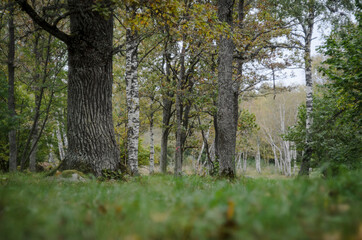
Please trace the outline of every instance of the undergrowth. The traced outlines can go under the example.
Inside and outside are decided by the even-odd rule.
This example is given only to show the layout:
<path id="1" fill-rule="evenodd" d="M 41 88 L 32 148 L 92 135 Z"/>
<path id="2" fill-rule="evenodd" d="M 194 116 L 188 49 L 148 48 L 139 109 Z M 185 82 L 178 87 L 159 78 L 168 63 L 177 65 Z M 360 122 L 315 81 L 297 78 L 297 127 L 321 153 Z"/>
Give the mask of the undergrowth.
<path id="1" fill-rule="evenodd" d="M 58 181 L 54 178 L 48 178 L 40 174 L 10 174 L 0 175 L 0 239 L 179 239 L 333 239 L 362 239 L 362 179 L 360 171 L 343 176 L 329 180 L 319 179 L 263 179 L 241 178 L 232 182 L 208 177 L 188 176 L 178 177 L 158 175 L 131 178 L 128 182 L 120 181 L 99 181 L 95 179 L 77 183 Z"/>

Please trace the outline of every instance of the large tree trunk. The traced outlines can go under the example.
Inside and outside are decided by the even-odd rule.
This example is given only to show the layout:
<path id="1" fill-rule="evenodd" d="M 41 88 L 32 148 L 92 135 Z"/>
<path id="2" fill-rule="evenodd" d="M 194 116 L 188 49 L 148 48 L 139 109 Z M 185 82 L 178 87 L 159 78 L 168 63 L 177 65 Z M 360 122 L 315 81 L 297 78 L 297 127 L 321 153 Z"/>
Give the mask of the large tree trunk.
<path id="1" fill-rule="evenodd" d="M 218 106 L 217 119 L 217 151 L 219 159 L 219 172 L 220 176 L 233 178 L 235 175 L 235 150 L 236 138 L 235 113 L 235 100 L 232 74 L 233 72 L 233 65 L 232 67 L 233 58 L 234 44 L 230 36 L 223 35 L 220 39 L 219 44 L 218 69 L 218 97 L 217 108 Z M 221 22 L 226 22 L 231 29 L 232 26 L 233 0 L 218 0 L 218 16 Z"/>
<path id="2" fill-rule="evenodd" d="M 112 86 L 113 78 L 112 74 L 113 34 L 113 20 L 111 6 L 113 1 L 107 0 L 101 2 L 102 12 L 94 10 L 94 0 L 68 0 L 68 10 L 70 14 L 70 35 L 59 30 L 56 25 L 49 23 L 43 18 L 24 0 L 15 0 L 21 7 L 34 21 L 51 34 L 66 43 L 68 48 L 68 105 L 67 126 L 69 147 L 66 157 L 60 169 L 74 169 L 86 172 L 91 172 L 98 176 L 102 174 L 103 169 L 113 170 L 120 169 L 120 153 L 115 138 L 112 116 Z"/>
<path id="3" fill-rule="evenodd" d="M 16 116 L 15 107 L 15 91 L 14 87 L 15 79 L 15 68 L 14 64 L 15 56 L 15 39 L 14 14 L 14 7 L 11 5 L 10 10 L 8 24 L 9 31 L 8 54 L 8 109 L 12 120 Z M 16 130 L 12 127 L 8 134 L 9 138 L 9 171 L 17 171 L 17 155 L 16 134 Z"/>
<path id="4" fill-rule="evenodd" d="M 72 37 L 68 45 L 69 56 L 68 109 L 68 139 L 69 145 L 67 155 L 63 165 L 63 169 L 75 169 L 87 172 L 92 172 L 96 175 L 101 175 L 103 169 L 115 170 L 119 168 L 120 164 L 120 153 L 115 138 L 112 116 L 112 50 L 113 28 L 113 20 L 112 16 L 107 18 L 97 11 L 91 10 L 94 3 L 92 0 L 68 0 L 69 10 L 76 12 L 70 15 L 70 24 Z"/>
<path id="5" fill-rule="evenodd" d="M 139 92 L 137 71 L 138 65 L 138 49 L 137 34 L 130 29 L 126 29 L 126 84 L 127 106 L 128 119 L 127 128 L 127 137 L 128 165 L 130 168 L 132 175 L 138 175 L 138 153 L 139 131 Z"/>
<path id="6" fill-rule="evenodd" d="M 304 52 L 305 70 L 306 92 L 306 134 L 304 154 L 302 161 L 301 167 L 298 175 L 309 175 L 309 171 L 312 154 L 312 149 L 310 141 L 310 131 L 313 119 L 312 120 L 313 106 L 313 88 L 312 67 L 311 50 L 311 46 L 312 36 L 314 24 L 314 9 L 311 7 L 310 11 L 307 22 L 308 22 L 304 32 L 305 36 L 305 47 Z"/>

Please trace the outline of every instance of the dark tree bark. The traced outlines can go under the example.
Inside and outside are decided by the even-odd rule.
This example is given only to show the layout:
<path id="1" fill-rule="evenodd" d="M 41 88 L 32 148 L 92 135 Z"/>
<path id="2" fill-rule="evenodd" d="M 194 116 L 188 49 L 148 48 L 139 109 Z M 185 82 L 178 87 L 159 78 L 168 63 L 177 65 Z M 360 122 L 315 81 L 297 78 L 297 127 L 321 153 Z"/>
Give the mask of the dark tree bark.
<path id="1" fill-rule="evenodd" d="M 177 126 L 176 137 L 175 161 L 175 167 L 174 172 L 175 176 L 178 176 L 182 174 L 182 165 L 183 149 L 182 138 L 184 134 L 184 132 L 182 124 L 182 111 L 183 107 L 182 100 L 182 81 L 184 81 L 185 75 L 185 46 L 184 39 L 185 41 L 185 36 L 184 34 L 182 45 L 180 57 L 180 73 L 177 79 L 176 105 L 176 122 Z"/>
<path id="2" fill-rule="evenodd" d="M 234 91 L 232 74 L 233 70 L 232 67 L 234 44 L 230 36 L 224 35 L 220 37 L 219 44 L 218 71 L 218 100 L 217 105 L 218 109 L 217 116 L 217 145 L 216 149 L 217 149 L 220 166 L 219 172 L 220 176 L 233 178 L 235 175 L 235 158 L 236 130 L 234 113 L 236 108 L 234 106 L 235 102 Z M 218 16 L 221 22 L 226 22 L 232 29 L 232 17 L 234 0 L 218 0 Z"/>
<path id="3" fill-rule="evenodd" d="M 8 24 L 9 31 L 8 54 L 8 108 L 10 115 L 11 119 L 15 119 L 14 118 L 16 114 L 15 109 L 15 92 L 14 88 L 15 82 L 15 68 L 14 64 L 15 56 L 15 38 L 14 15 L 14 6 L 10 6 L 10 10 Z M 16 134 L 16 130 L 12 127 L 9 132 L 9 171 L 17 171 L 17 153 Z"/>
<path id="4" fill-rule="evenodd" d="M 70 17 L 70 28 L 71 36 L 59 30 L 56 26 L 50 24 L 40 17 L 28 3 L 24 0 L 17 0 L 23 11 L 27 12 L 30 17 L 39 25 L 44 29 L 67 44 L 68 50 L 68 113 L 67 117 L 68 127 L 68 141 L 69 143 L 67 155 L 62 165 L 61 169 L 74 169 L 86 172 L 91 172 L 98 176 L 102 174 L 103 169 L 117 170 L 120 166 L 120 154 L 115 138 L 112 115 L 112 85 L 113 81 L 112 72 L 112 59 L 113 17 L 91 9 L 95 1 L 89 0 L 68 0 L 68 11 L 71 12 Z M 111 13 L 111 1 L 102 1 L 104 8 Z"/>
<path id="5" fill-rule="evenodd" d="M 165 90 L 165 91 L 162 96 L 163 109 L 162 121 L 163 125 L 162 127 L 161 146 L 161 150 L 160 169 L 162 173 L 166 173 L 167 169 L 167 163 L 168 165 L 167 156 L 168 138 L 170 131 L 171 127 L 170 123 L 172 114 L 172 94 L 170 90 Z M 169 63 L 167 59 L 169 58 L 169 54 L 166 45 L 166 52 L 164 55 L 164 64 L 166 64 L 166 84 L 170 84 L 170 70 Z"/>

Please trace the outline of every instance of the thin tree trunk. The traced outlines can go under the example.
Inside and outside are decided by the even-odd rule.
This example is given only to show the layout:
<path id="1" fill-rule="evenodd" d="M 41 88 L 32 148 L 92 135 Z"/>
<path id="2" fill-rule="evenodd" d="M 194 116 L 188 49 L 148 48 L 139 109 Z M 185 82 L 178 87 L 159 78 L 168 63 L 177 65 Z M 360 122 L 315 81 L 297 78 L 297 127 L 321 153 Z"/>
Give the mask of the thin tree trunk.
<path id="1" fill-rule="evenodd" d="M 209 161 L 206 162 L 207 164 L 208 173 L 211 175 L 213 175 L 215 170 L 214 167 L 215 161 L 217 161 L 216 158 L 217 154 L 216 156 L 216 142 L 214 141 L 210 147 L 209 149 L 210 157 Z"/>
<path id="2" fill-rule="evenodd" d="M 224 35 L 220 37 L 219 45 L 218 78 L 217 127 L 217 149 L 219 160 L 219 174 L 224 177 L 235 178 L 235 151 L 236 139 L 235 112 L 235 102 L 233 78 L 233 68 L 232 64 L 233 60 L 234 44 L 232 38 L 229 36 Z M 218 16 L 220 21 L 227 23 L 231 30 L 232 28 L 233 20 L 232 16 L 233 12 L 233 8 L 234 0 L 218 0 Z"/>
<path id="3" fill-rule="evenodd" d="M 199 164 L 200 164 L 203 152 L 204 152 L 205 144 L 204 140 L 203 140 L 201 148 L 197 159 L 194 165 L 195 172 L 199 171 L 198 170 Z M 209 129 L 206 134 L 206 137 L 208 137 L 209 131 Z M 203 139 L 203 136 L 202 137 Z"/>
<path id="4" fill-rule="evenodd" d="M 139 131 L 139 98 L 138 75 L 137 71 L 138 65 L 138 49 L 137 34 L 130 29 L 126 29 L 126 84 L 127 106 L 128 121 L 127 126 L 127 139 L 128 165 L 130 168 L 132 175 L 138 175 L 138 153 Z"/>
<path id="5" fill-rule="evenodd" d="M 274 156 L 275 166 L 275 170 L 276 168 L 278 172 L 280 168 L 279 164 L 280 166 L 276 150 L 276 147 L 274 143 L 272 143 L 272 148 Z"/>
<path id="6" fill-rule="evenodd" d="M 58 143 L 59 155 L 61 161 L 63 161 L 65 157 L 65 154 L 64 147 L 61 134 L 60 129 L 60 125 L 58 121 L 57 122 L 56 135 Z"/>
<path id="7" fill-rule="evenodd" d="M 171 126 L 170 122 L 172 114 L 172 99 L 171 101 L 172 95 L 170 91 L 171 90 L 166 90 L 162 95 L 163 110 L 162 121 L 163 125 L 162 126 L 161 147 L 160 172 L 161 170 L 161 172 L 166 174 L 168 161 L 167 156 L 168 142 L 168 138 L 170 131 Z M 165 65 L 165 71 L 166 75 L 165 84 L 169 84 L 170 82 L 170 68 L 168 60 L 170 54 L 168 52 L 168 48 L 166 45 L 165 50 L 163 65 Z"/>
<path id="8" fill-rule="evenodd" d="M 313 86 L 312 69 L 311 48 L 312 36 L 314 24 L 314 9 L 311 7 L 307 22 L 304 34 L 305 34 L 305 47 L 304 51 L 305 69 L 306 91 L 306 134 L 304 154 L 302 161 L 301 167 L 298 175 L 309 175 L 309 171 L 312 154 L 312 150 L 310 136 L 310 131 L 313 119 L 312 120 L 313 106 Z"/>
<path id="9" fill-rule="evenodd" d="M 243 170 L 245 174 L 247 170 L 247 151 L 246 151 L 244 152 L 243 153 Z"/>
<path id="10" fill-rule="evenodd" d="M 154 133 L 153 128 L 154 122 L 153 124 L 154 118 L 153 113 L 151 113 L 150 118 L 150 151 L 149 170 L 149 174 L 153 174 L 154 172 L 154 156 L 155 152 L 154 147 Z"/>
<path id="11" fill-rule="evenodd" d="M 260 146 L 259 139 L 257 136 L 257 150 L 255 158 L 256 164 L 256 169 L 258 173 L 261 173 L 261 169 L 260 160 L 261 162 L 260 153 Z"/>
<path id="12" fill-rule="evenodd" d="M 177 79 L 176 103 L 176 121 L 177 125 L 176 138 L 175 162 L 175 167 L 174 172 L 175 176 L 178 176 L 182 174 L 182 159 L 183 155 L 182 142 L 183 129 L 182 122 L 182 81 L 184 80 L 185 72 L 185 36 L 184 34 L 183 38 L 180 56 L 180 73 Z"/>
<path id="13" fill-rule="evenodd" d="M 36 170 L 36 157 L 38 149 L 38 140 L 37 142 L 38 134 L 38 124 L 36 124 L 34 131 L 31 138 L 32 138 L 31 143 L 32 141 L 32 145 L 31 147 L 33 150 L 30 155 L 29 158 L 29 169 L 31 172 L 35 172 Z"/>
<path id="14" fill-rule="evenodd" d="M 237 168 L 238 170 L 239 168 L 242 172 L 242 152 L 240 151 L 238 155 Z"/>
<path id="15" fill-rule="evenodd" d="M 53 149 L 53 145 L 51 144 L 48 145 L 49 150 L 48 161 L 49 163 L 53 164 L 55 163 Z"/>
<path id="16" fill-rule="evenodd" d="M 65 156 L 66 154 L 66 150 L 68 147 L 68 138 L 66 132 L 66 128 L 65 130 L 64 124 L 62 124 L 64 128 L 62 129 L 64 145 L 65 151 Z"/>
<path id="17" fill-rule="evenodd" d="M 29 137 L 31 138 L 31 147 L 33 150 L 30 155 L 29 158 L 29 169 L 32 173 L 36 171 L 36 158 L 38 147 L 37 141 L 38 129 L 38 122 L 40 114 L 41 97 L 43 96 L 43 88 L 44 87 L 40 86 L 40 92 L 42 93 L 39 93 L 39 80 L 40 76 L 39 72 L 41 67 L 40 58 L 41 60 L 41 55 L 39 50 L 40 49 L 38 48 L 43 46 L 39 46 L 39 41 L 41 37 L 39 33 L 36 33 L 33 51 L 34 56 L 35 60 L 35 66 L 33 74 L 33 85 L 34 83 L 33 89 L 35 96 L 35 106 L 34 110 L 35 114 L 34 119 L 34 125 L 32 133 Z M 48 49 L 47 54 L 50 54 L 50 46 L 47 46 Z M 44 85 L 46 77 L 45 78 L 44 76 L 43 83 Z M 49 59 L 49 56 L 45 56 L 47 60 Z M 34 23 L 34 29 L 36 29 L 36 25 Z M 50 42 L 50 37 L 48 42 L 49 44 Z M 45 63 L 46 65 L 48 61 L 47 61 Z M 45 71 L 44 74 L 46 74 Z"/>
<path id="18" fill-rule="evenodd" d="M 9 14 L 8 27 L 9 31 L 8 52 L 8 108 L 10 116 L 13 120 L 16 115 L 15 108 L 15 63 L 14 65 L 15 57 L 15 37 L 14 14 L 14 6 L 12 5 L 9 10 Z M 9 171 L 17 171 L 17 153 L 16 134 L 16 130 L 12 127 L 8 134 L 9 140 Z"/>

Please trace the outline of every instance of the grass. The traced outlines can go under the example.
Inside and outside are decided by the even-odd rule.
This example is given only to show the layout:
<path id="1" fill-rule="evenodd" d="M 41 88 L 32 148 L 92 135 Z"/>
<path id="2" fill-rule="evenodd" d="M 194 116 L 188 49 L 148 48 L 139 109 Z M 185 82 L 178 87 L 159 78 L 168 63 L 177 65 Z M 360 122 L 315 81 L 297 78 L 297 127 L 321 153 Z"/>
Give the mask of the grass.
<path id="1" fill-rule="evenodd" d="M 317 179 L 292 179 L 240 178 L 233 182 L 206 177 L 190 176 L 179 177 L 156 175 L 133 178 L 128 182 L 100 182 L 93 180 L 83 183 L 63 182 L 47 178 L 40 174 L 10 174 L 0 175 L 0 239 L 164 239 L 362 239 L 362 179 L 361 172 L 356 172 L 329 180 Z"/>

